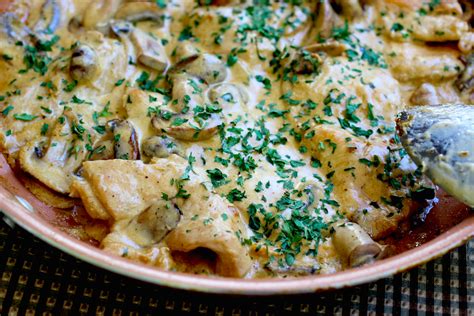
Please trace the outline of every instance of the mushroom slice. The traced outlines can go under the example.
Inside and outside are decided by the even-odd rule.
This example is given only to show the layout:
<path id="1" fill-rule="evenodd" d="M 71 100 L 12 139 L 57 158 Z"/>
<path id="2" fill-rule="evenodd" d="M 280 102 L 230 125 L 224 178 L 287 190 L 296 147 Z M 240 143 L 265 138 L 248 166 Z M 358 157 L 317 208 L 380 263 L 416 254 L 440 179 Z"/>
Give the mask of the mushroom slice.
<path id="1" fill-rule="evenodd" d="M 158 243 L 171 231 L 177 226 L 181 218 L 181 213 L 177 206 L 171 201 L 160 200 L 153 203 L 153 204 L 140 214 L 132 219 L 128 225 L 124 230 L 124 232 L 129 238 L 142 247 L 150 246 Z"/>
<path id="2" fill-rule="evenodd" d="M 163 21 L 163 13 L 159 7 L 155 3 L 149 2 L 129 2 L 121 5 L 115 15 L 115 19 L 121 20 L 125 20 L 131 22 L 137 22 L 141 21 L 150 20 L 157 22 L 161 25 Z"/>
<path id="3" fill-rule="evenodd" d="M 37 32 L 46 33 L 50 34 L 55 32 L 59 25 L 61 18 L 61 8 L 56 0 L 46 0 L 42 7 L 40 20 L 37 22 L 34 28 Z"/>
<path id="4" fill-rule="evenodd" d="M 199 55 L 190 57 L 175 65 L 173 72 L 185 72 L 191 76 L 195 76 L 203 80 L 207 83 L 210 84 L 222 82 L 227 78 L 227 68 L 223 62 L 213 54 L 204 53 Z"/>
<path id="5" fill-rule="evenodd" d="M 203 127 L 192 126 L 189 124 L 178 126 L 173 126 L 166 129 L 166 132 L 168 135 L 180 140 L 187 141 L 201 141 L 209 139 L 214 136 L 217 132 L 219 127 L 222 123 L 221 118 L 217 115 L 213 114 L 209 120 L 207 120 Z"/>
<path id="6" fill-rule="evenodd" d="M 309 51 L 303 49 L 297 53 L 290 63 L 290 67 L 294 73 L 298 74 L 309 75 L 314 74 L 318 74 L 322 63 L 322 59 L 318 54 L 309 52 Z"/>
<path id="7" fill-rule="evenodd" d="M 341 55 L 349 49 L 348 45 L 344 43 L 330 39 L 322 43 L 316 43 L 305 46 L 304 49 L 312 53 L 321 52 L 333 57 L 341 56 Z"/>
<path id="8" fill-rule="evenodd" d="M 71 184 L 76 172 L 80 167 L 86 156 L 86 152 L 82 149 L 75 152 L 71 151 L 76 148 L 82 148 L 82 146 L 77 144 L 78 140 L 74 140 L 72 130 L 74 122 L 68 115 L 64 115 L 64 123 L 56 123 L 49 140 L 45 139 L 34 140 L 21 148 L 19 156 L 21 168 L 52 189 L 58 192 L 65 193 L 69 193 Z"/>
<path id="9" fill-rule="evenodd" d="M 222 83 L 213 86 L 209 89 L 207 95 L 209 99 L 212 103 L 219 103 L 224 109 L 228 106 L 232 106 L 234 104 L 238 104 L 242 105 L 247 104 L 249 100 L 249 96 L 245 89 L 241 86 L 236 84 L 230 83 Z"/>
<path id="10" fill-rule="evenodd" d="M 131 42 L 135 45 L 137 54 L 137 60 L 144 65 L 149 67 L 162 73 L 165 71 L 168 65 L 168 59 L 164 48 L 160 42 L 144 32 L 138 29 L 134 29 L 131 35 Z"/>
<path id="11" fill-rule="evenodd" d="M 199 52 L 197 48 L 189 42 L 187 41 L 183 41 L 185 42 L 180 42 L 177 44 L 173 54 L 177 63 L 185 62 L 186 60 L 193 59 L 197 58 L 199 56 Z"/>
<path id="12" fill-rule="evenodd" d="M 211 138 L 217 131 L 222 122 L 221 116 L 217 114 L 221 110 L 214 107 L 210 113 L 204 111 L 204 107 L 209 108 L 205 103 L 205 99 L 203 93 L 207 85 L 195 77 L 185 73 L 175 73 L 170 76 L 173 87 L 172 92 L 173 101 L 171 105 L 174 109 L 167 111 L 163 111 L 162 114 L 154 116 L 152 120 L 152 125 L 158 132 L 167 134 L 167 135 L 179 140 L 190 141 L 199 141 Z"/>
<path id="13" fill-rule="evenodd" d="M 107 123 L 113 132 L 114 136 L 114 156 L 116 159 L 133 160 L 140 160 L 140 154 L 139 147 L 135 130 L 129 122 L 125 120 L 112 120 Z"/>
<path id="14" fill-rule="evenodd" d="M 474 87 L 474 52 L 463 58 L 464 63 L 465 61 L 466 66 L 464 70 L 459 77 L 456 82 L 456 86 L 457 86 L 459 90 L 463 92 L 466 91 L 470 92 Z"/>
<path id="15" fill-rule="evenodd" d="M 172 104 L 174 112 L 182 113 L 186 109 L 190 108 L 192 109 L 197 106 L 204 105 L 204 98 L 202 93 L 207 86 L 204 84 L 197 78 L 184 73 L 179 74 L 173 74 L 169 77 L 171 77 L 172 89 L 172 99 L 177 101 Z"/>
<path id="16" fill-rule="evenodd" d="M 84 44 L 79 46 L 74 49 L 71 58 L 69 68 L 70 74 L 72 78 L 78 81 L 84 81 L 82 80 L 93 81 L 98 76 L 99 72 L 99 63 L 97 55 L 93 49 L 89 46 Z"/>
<path id="17" fill-rule="evenodd" d="M 179 140 L 188 141 L 200 141 L 209 139 L 217 133 L 219 125 L 223 124 L 222 123 L 222 119 L 216 114 L 211 114 L 210 118 L 205 121 L 201 127 L 196 123 L 194 124 L 189 122 L 189 120 L 179 125 L 176 125 L 157 116 L 153 117 L 152 122 L 153 125 L 157 131 L 163 132 L 169 136 Z M 179 119 L 179 118 L 183 119 L 182 116 L 177 115 L 176 118 Z M 176 119 L 173 121 L 176 122 Z"/>
<path id="18" fill-rule="evenodd" d="M 190 141 L 199 141 L 211 138 L 217 131 L 222 122 L 222 118 L 215 111 L 210 114 L 200 115 L 199 109 L 204 109 L 205 103 L 203 92 L 206 86 L 196 78 L 186 74 L 181 73 L 171 75 L 171 80 L 173 85 L 172 92 L 173 101 L 172 106 L 176 108 L 171 111 L 166 112 L 170 117 L 165 117 L 162 115 L 157 115 L 153 117 L 152 122 L 153 127 L 158 131 L 179 140 Z"/>
<path id="19" fill-rule="evenodd" d="M 383 253 L 382 247 L 377 243 L 357 224 L 350 222 L 335 224 L 332 227 L 333 231 L 332 240 L 335 247 L 338 252 L 347 265 L 352 268 L 362 266 L 362 265 L 376 261 Z"/>
<path id="20" fill-rule="evenodd" d="M 172 139 L 165 136 L 151 136 L 144 141 L 142 145 L 142 151 L 145 156 L 152 158 L 154 157 L 159 158 L 167 158 L 172 154 L 176 154 L 182 157 L 185 156 L 184 152 L 180 145 L 172 141 Z"/>
<path id="21" fill-rule="evenodd" d="M 308 37 L 311 42 L 316 38 L 320 37 L 325 38 L 331 37 L 332 30 L 338 25 L 342 24 L 342 20 L 336 13 L 332 7 L 329 0 L 322 0 L 317 2 L 315 18 L 312 29 Z"/>

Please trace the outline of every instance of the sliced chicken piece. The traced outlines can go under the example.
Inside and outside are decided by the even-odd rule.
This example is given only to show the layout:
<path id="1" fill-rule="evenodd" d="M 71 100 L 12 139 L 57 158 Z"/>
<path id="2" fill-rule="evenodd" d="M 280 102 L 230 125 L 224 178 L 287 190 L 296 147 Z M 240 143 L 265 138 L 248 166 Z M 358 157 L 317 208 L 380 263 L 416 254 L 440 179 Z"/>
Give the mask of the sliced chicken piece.
<path id="1" fill-rule="evenodd" d="M 387 143 L 374 143 L 356 138 L 347 131 L 327 125 L 320 125 L 309 131 L 314 131 L 314 136 L 310 138 L 304 138 L 302 145 L 306 146 L 313 157 L 321 162 L 323 170 L 328 174 L 332 174 L 330 180 L 334 185 L 334 197 L 349 220 L 356 222 L 376 240 L 387 235 L 396 229 L 399 222 L 408 216 L 410 209 L 409 199 L 405 198 L 408 189 L 402 186 L 397 190 L 391 188 L 389 184 L 378 179 L 384 174 L 385 159 L 388 154 Z M 402 167 L 407 168 L 406 172 L 413 171 L 417 168 L 412 162 L 404 161 L 399 169 L 393 170 L 393 178 L 398 179 Z M 395 207 L 391 202 L 399 199 L 401 203 L 400 208 Z M 393 196 L 402 196 L 403 198 L 397 198 Z"/>
<path id="2" fill-rule="evenodd" d="M 78 133 L 83 127 L 79 125 L 72 115 L 63 115 L 64 121 L 56 124 L 49 139 L 44 137 L 31 141 L 21 148 L 19 157 L 21 168 L 39 180 L 50 188 L 61 193 L 69 193 L 71 183 L 76 176 L 75 174 L 86 157 L 86 152 L 83 147 L 83 140 L 77 138 L 73 133 L 73 129 Z"/>
<path id="3" fill-rule="evenodd" d="M 205 81 L 206 83 L 211 84 L 223 82 L 228 76 L 227 72 L 227 68 L 222 60 L 221 60 L 216 56 L 212 54 L 205 54 L 198 54 L 181 60 L 178 64 L 173 67 L 172 71 L 175 73 L 180 73 L 184 72 L 190 75 L 201 79 Z"/>
<path id="4" fill-rule="evenodd" d="M 183 217 L 179 225 L 166 238 L 166 242 L 171 249 L 185 252 L 200 248 L 206 248 L 211 250 L 217 254 L 217 273 L 222 276 L 239 277 L 243 277 L 249 270 L 251 263 L 247 248 L 242 245 L 242 239 L 245 235 L 245 231 L 240 218 L 239 211 L 219 195 L 206 193 L 203 190 L 193 191 L 189 198 L 182 204 L 181 209 L 183 213 Z M 205 199 L 202 194 L 210 194 Z"/>
<path id="5" fill-rule="evenodd" d="M 154 159 L 147 165 L 139 161 L 112 160 L 106 161 L 94 161 L 84 163 L 83 179 L 73 182 L 73 195 L 81 197 L 88 213 L 94 218 L 109 219 L 113 224 L 112 233 L 126 235 L 128 230 L 123 228 L 125 223 L 130 223 L 145 216 L 150 222 L 161 218 L 152 214 L 142 215 L 146 210 L 160 201 L 168 199 L 173 200 L 176 206 L 182 213 L 181 219 L 175 228 L 170 231 L 165 241 L 171 250 L 187 252 L 199 248 L 206 248 L 216 253 L 217 257 L 217 273 L 224 276 L 242 277 L 250 269 L 251 263 L 247 248 L 242 243 L 241 238 L 245 238 L 246 234 L 237 209 L 223 198 L 207 189 L 203 184 L 207 179 L 206 175 L 196 168 L 189 175 L 189 180 L 181 179 L 188 165 L 186 160 L 176 155 L 172 155 L 166 159 Z M 141 237 L 140 244 L 133 245 L 135 250 L 143 247 L 143 251 L 156 244 L 157 239 L 150 238 L 148 245 Z M 190 194 L 188 198 L 177 197 L 179 191 L 182 197 L 184 192 Z"/>
<path id="6" fill-rule="evenodd" d="M 380 24 L 384 26 L 383 29 L 391 38 L 401 41 L 417 41 L 438 42 L 455 41 L 460 39 L 463 34 L 468 30 L 468 24 L 463 18 L 463 12 L 458 0 L 445 0 L 436 2 L 432 2 L 421 0 L 392 0 L 388 1 L 382 0 L 378 0 L 375 5 L 378 12 L 377 15 Z"/>
<path id="7" fill-rule="evenodd" d="M 418 45 L 411 43 L 392 43 L 389 51 L 393 52 L 386 58 L 394 77 L 402 82 L 419 80 L 425 82 L 432 82 L 445 81 L 455 77 L 461 73 L 464 68 L 463 64 L 459 59 L 459 51 L 450 48 L 440 47 L 430 47 Z"/>
<path id="8" fill-rule="evenodd" d="M 163 11 L 159 8 L 157 4 L 153 2 L 137 1 L 132 2 L 124 3 L 118 9 L 115 15 L 115 19 L 120 20 L 125 20 L 131 22 L 137 22 L 141 21 L 150 20 L 157 22 L 161 25 L 164 19 L 163 15 Z"/>

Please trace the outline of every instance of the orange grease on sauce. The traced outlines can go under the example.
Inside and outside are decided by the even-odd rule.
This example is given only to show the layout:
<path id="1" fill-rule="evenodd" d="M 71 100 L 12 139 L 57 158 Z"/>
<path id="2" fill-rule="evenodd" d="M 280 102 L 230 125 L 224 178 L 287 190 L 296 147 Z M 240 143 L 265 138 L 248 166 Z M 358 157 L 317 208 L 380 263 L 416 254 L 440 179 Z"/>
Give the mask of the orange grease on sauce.
<path id="1" fill-rule="evenodd" d="M 421 245 L 435 238 L 464 220 L 474 215 L 474 213 L 470 207 L 460 202 L 439 188 L 436 192 L 436 196 L 438 200 L 429 211 L 423 221 L 416 220 L 411 220 L 401 226 L 401 228 L 384 241 L 386 243 L 392 245 L 394 249 L 395 253 L 401 253 L 405 251 Z"/>

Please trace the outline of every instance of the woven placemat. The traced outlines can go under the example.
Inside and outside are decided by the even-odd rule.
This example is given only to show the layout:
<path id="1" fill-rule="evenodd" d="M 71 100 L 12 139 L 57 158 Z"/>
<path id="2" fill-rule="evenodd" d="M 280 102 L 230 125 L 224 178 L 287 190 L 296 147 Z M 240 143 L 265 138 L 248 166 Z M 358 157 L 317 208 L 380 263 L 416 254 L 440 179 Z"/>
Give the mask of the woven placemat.
<path id="1" fill-rule="evenodd" d="M 234 315 L 242 315 L 319 314 L 330 315 L 383 314 L 406 315 L 424 314 L 429 315 L 474 315 L 474 241 L 453 251 L 441 258 L 420 267 L 384 280 L 348 289 L 320 294 L 274 297 L 247 297 L 221 296 L 189 292 L 160 287 L 131 279 L 100 269 L 78 260 L 55 249 L 18 227 L 12 229 L 0 220 L 0 315 L 161 315 L 165 314 Z"/>

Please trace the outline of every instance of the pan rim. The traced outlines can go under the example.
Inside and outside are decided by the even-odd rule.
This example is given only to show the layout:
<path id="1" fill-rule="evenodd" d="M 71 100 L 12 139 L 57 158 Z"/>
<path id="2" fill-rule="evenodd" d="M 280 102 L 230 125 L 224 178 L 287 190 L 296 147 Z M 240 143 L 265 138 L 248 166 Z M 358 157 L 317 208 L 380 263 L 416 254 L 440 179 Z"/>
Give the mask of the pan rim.
<path id="1" fill-rule="evenodd" d="M 431 260 L 444 254 L 474 237 L 474 216 L 468 218 L 459 224 L 453 227 L 436 238 L 420 246 L 402 253 L 367 266 L 324 275 L 318 275 L 294 278 L 278 279 L 242 279 L 204 276 L 168 271 L 136 262 L 111 254 L 80 241 L 57 228 L 36 213 L 30 211 L 16 200 L 13 195 L 4 188 L 0 186 L 0 211 L 21 227 L 52 246 L 79 259 L 103 269 L 129 277 L 157 285 L 199 292 L 221 294 L 244 295 L 264 295 L 302 294 L 343 288 L 373 281 L 399 273 Z"/>

